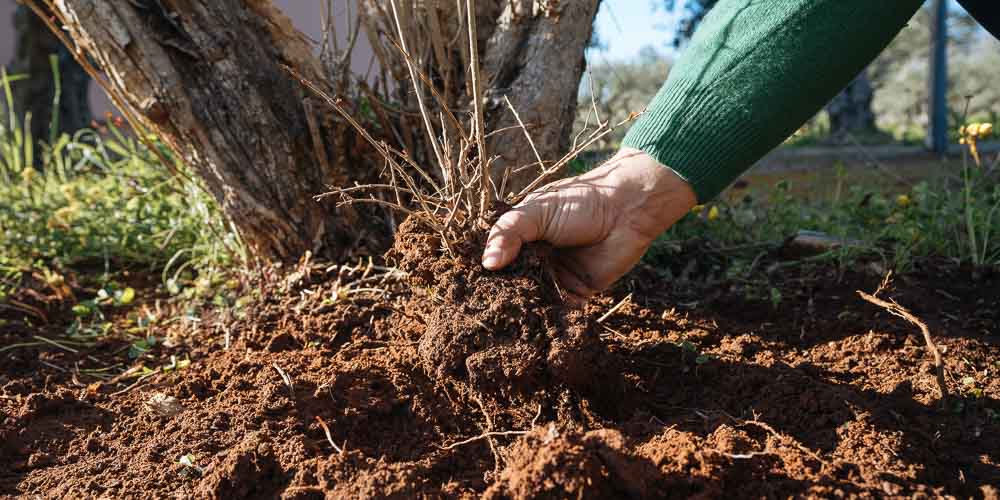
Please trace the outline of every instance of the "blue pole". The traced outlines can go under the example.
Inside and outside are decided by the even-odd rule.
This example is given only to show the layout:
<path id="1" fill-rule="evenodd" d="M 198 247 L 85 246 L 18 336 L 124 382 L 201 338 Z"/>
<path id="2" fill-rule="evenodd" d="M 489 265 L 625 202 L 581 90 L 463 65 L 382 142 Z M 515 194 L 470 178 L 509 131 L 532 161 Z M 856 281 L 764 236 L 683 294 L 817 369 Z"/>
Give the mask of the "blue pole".
<path id="1" fill-rule="evenodd" d="M 932 5 L 931 38 L 929 92 L 929 122 L 928 147 L 934 152 L 940 154 L 946 153 L 948 144 L 948 123 L 947 90 L 948 86 L 947 63 L 947 26 L 948 8 L 946 0 L 934 0 Z"/>

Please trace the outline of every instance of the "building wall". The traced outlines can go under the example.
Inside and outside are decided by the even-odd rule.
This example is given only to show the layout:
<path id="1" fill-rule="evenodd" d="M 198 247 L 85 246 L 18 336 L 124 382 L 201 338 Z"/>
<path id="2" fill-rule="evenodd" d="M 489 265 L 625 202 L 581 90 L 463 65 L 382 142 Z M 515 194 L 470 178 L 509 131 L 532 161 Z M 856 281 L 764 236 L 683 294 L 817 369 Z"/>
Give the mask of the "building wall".
<path id="1" fill-rule="evenodd" d="M 273 0 L 293 21 L 295 25 L 312 40 L 322 40 L 322 13 L 320 5 L 325 0 Z M 13 18 L 16 5 L 15 0 L 0 0 L 0 64 L 8 64 L 13 58 L 15 47 L 15 35 L 13 27 Z M 366 38 L 362 34 L 353 53 L 352 67 L 356 73 L 362 73 L 366 71 L 373 55 Z M 90 91 L 91 108 L 95 116 L 102 116 L 108 111 L 113 111 L 113 107 L 98 85 L 92 83 Z M 346 2 L 353 0 L 334 0 L 334 17 L 337 21 L 337 32 L 340 37 L 345 37 L 347 32 L 346 13 Z"/>

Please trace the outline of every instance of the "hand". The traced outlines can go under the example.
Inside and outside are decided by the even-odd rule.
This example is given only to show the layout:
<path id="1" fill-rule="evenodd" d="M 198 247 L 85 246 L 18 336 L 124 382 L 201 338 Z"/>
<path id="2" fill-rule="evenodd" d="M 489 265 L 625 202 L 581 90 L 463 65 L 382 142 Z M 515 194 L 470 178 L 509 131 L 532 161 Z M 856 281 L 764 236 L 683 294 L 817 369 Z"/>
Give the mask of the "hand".
<path id="1" fill-rule="evenodd" d="M 514 260 L 525 243 L 542 240 L 556 247 L 556 257 L 553 263 L 557 281 L 564 291 L 582 300 L 605 289 L 635 266 L 656 237 L 687 213 L 696 203 L 696 196 L 688 183 L 642 151 L 624 148 L 605 164 L 582 175 L 553 182 L 531 194 L 520 204 L 502 215 L 490 231 L 483 257 L 483 266 L 491 270 L 499 270 Z"/>

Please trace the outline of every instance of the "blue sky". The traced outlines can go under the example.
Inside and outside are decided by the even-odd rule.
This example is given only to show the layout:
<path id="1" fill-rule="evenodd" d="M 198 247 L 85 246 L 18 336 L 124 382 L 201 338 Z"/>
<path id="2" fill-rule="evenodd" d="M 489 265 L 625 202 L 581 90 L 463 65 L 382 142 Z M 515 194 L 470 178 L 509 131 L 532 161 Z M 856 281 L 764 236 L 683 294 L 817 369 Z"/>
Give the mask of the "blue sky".
<path id="1" fill-rule="evenodd" d="M 601 55 L 609 60 L 628 59 L 637 56 L 642 47 L 650 45 L 667 52 L 671 49 L 670 43 L 679 13 L 668 13 L 661 9 L 652 9 L 654 0 L 603 0 L 596 21 L 596 26 L 601 41 L 608 46 L 608 51 L 602 51 Z"/>
<path id="2" fill-rule="evenodd" d="M 608 46 L 608 50 L 599 52 L 597 56 L 612 60 L 630 59 L 638 55 L 641 48 L 651 45 L 667 53 L 673 53 L 670 43 L 677 21 L 680 16 L 683 0 L 676 0 L 677 7 L 674 12 L 665 12 L 662 8 L 653 10 L 653 4 L 660 4 L 663 0 L 603 0 L 596 21 L 596 25 L 601 41 Z M 950 8 L 955 9 L 962 8 L 954 1 L 950 1 Z"/>

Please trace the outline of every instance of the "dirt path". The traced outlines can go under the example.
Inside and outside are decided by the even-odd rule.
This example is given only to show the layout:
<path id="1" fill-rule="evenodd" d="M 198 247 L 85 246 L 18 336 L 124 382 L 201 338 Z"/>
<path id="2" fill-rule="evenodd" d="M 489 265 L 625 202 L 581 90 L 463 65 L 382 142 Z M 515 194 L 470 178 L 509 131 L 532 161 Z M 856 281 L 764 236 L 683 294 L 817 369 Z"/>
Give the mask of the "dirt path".
<path id="1" fill-rule="evenodd" d="M 615 292 L 588 305 L 586 315 L 597 319 L 631 293 L 633 298 L 597 326 L 613 375 L 595 368 L 591 389 L 571 390 L 564 386 L 498 387 L 488 393 L 430 375 L 420 345 L 433 299 L 420 291 L 381 298 L 361 292 L 334 303 L 326 299 L 338 294 L 334 280 L 322 278 L 283 295 L 272 291 L 243 318 L 225 322 L 211 316 L 154 354 L 162 359 L 191 357 L 190 367 L 150 376 L 122 394 L 123 384 L 97 384 L 81 370 L 100 367 L 86 355 L 37 345 L 0 352 L 0 496 L 89 497 L 303 498 L 442 497 L 735 497 L 948 495 L 997 498 L 1000 481 L 1000 278 L 994 276 L 972 288 L 957 271 L 934 269 L 899 280 L 894 297 L 929 323 L 947 362 L 949 389 L 955 396 L 940 409 L 932 365 L 918 330 L 859 300 L 854 290 L 874 290 L 880 277 L 849 273 L 839 281 L 834 270 L 795 271 L 778 279 L 782 302 L 748 300 L 733 284 L 700 291 L 669 286 L 648 269 L 633 273 Z M 56 339 L 66 324 L 26 327 L 24 318 L 2 311 L 7 321 L 0 329 L 0 347 L 26 341 L 40 333 Z"/>

